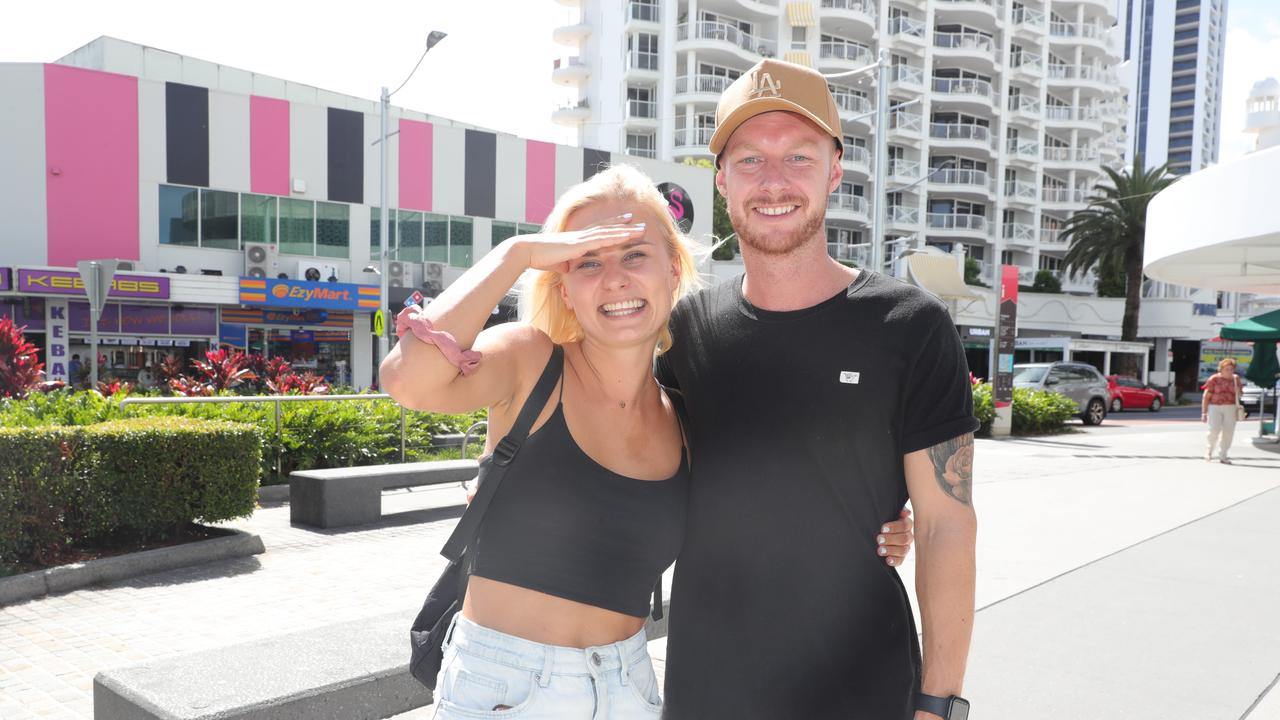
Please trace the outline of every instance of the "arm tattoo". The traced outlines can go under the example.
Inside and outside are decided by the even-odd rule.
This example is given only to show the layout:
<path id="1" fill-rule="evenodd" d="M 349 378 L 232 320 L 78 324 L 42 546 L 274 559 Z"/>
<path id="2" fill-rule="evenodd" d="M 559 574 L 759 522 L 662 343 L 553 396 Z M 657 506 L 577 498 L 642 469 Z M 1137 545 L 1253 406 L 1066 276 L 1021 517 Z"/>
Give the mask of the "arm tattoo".
<path id="1" fill-rule="evenodd" d="M 927 452 L 932 462 L 935 478 L 943 492 L 967 506 L 972 504 L 972 466 L 974 447 L 972 434 L 966 434 L 928 448 Z"/>

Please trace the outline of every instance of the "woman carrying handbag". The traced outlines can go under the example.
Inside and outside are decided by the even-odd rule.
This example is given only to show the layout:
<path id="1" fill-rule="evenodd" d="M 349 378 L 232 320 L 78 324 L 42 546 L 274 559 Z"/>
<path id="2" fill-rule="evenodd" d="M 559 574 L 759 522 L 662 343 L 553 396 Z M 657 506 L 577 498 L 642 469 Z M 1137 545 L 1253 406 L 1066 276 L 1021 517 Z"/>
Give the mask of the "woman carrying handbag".
<path id="1" fill-rule="evenodd" d="M 1228 454 L 1233 440 L 1236 423 L 1245 419 L 1247 414 L 1240 402 L 1242 383 L 1241 379 L 1235 372 L 1237 365 L 1235 359 L 1227 358 L 1219 362 L 1218 373 L 1210 377 L 1203 387 L 1202 408 L 1201 420 L 1208 423 L 1207 447 L 1203 458 L 1207 461 L 1212 461 L 1215 445 L 1219 446 L 1219 459 L 1222 464 L 1231 464 Z"/>
<path id="2" fill-rule="evenodd" d="M 677 558 L 684 532 L 690 457 L 675 404 L 652 376 L 654 357 L 671 346 L 668 318 L 675 302 L 698 283 L 694 260 L 653 183 L 634 167 L 616 166 L 571 189 L 557 202 L 541 234 L 511 238 L 494 248 L 426 308 L 409 307 L 396 319 L 400 341 L 380 366 L 382 387 L 408 409 L 454 413 L 489 407 L 488 456 L 481 461 L 481 488 L 444 552 L 455 564 L 442 576 L 419 617 L 422 641 L 445 644 L 436 687 L 436 719 L 518 717 L 526 719 L 656 718 L 662 705 L 642 626 L 664 570 Z M 521 321 L 481 330 L 492 308 L 530 270 Z M 890 557 L 899 564 L 911 541 L 901 520 L 887 536 Z M 436 618 L 445 621 L 438 634 L 426 633 Z"/>

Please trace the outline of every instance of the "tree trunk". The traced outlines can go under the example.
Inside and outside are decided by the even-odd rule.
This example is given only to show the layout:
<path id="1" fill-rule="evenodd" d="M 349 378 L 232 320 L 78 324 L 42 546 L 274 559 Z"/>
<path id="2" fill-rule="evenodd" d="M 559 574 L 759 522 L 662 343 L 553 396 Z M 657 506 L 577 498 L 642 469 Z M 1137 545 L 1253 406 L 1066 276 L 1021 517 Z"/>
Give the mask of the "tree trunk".
<path id="1" fill-rule="evenodd" d="M 1133 341 L 1137 339 L 1143 280 L 1143 270 L 1142 266 L 1143 252 L 1142 243 L 1129 243 L 1124 256 L 1124 268 L 1126 280 L 1126 295 L 1121 337 L 1121 341 Z"/>

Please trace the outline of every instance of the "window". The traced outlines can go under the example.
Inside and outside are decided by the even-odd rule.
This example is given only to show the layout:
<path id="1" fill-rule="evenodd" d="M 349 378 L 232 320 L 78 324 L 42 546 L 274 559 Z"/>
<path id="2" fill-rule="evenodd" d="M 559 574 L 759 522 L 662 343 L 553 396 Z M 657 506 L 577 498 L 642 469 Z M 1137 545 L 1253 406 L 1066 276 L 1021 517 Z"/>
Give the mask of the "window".
<path id="1" fill-rule="evenodd" d="M 198 191 L 194 188 L 160 185 L 159 190 L 159 225 L 160 243 L 164 244 L 194 247 L 198 246 Z"/>
<path id="2" fill-rule="evenodd" d="M 423 212 L 400 210 L 398 214 L 398 245 L 399 251 L 396 255 L 396 259 L 407 262 L 421 262 L 428 258 L 424 258 L 423 245 Z"/>
<path id="3" fill-rule="evenodd" d="M 496 247 L 504 241 L 518 234 L 516 223 L 492 222 L 491 237 L 491 247 Z"/>
<path id="4" fill-rule="evenodd" d="M 350 254 L 349 249 L 349 206 L 345 204 L 316 202 L 316 255 L 325 257 L 348 258 Z"/>
<path id="5" fill-rule="evenodd" d="M 279 202 L 280 211 L 279 228 L 279 251 L 283 253 L 305 255 L 312 255 L 314 251 L 314 203 L 310 201 L 286 198 L 281 198 Z"/>
<path id="6" fill-rule="evenodd" d="M 277 242 L 277 208 L 278 198 L 271 196 L 248 194 L 242 194 L 240 200 L 240 231 L 243 242 L 272 243 Z"/>
<path id="7" fill-rule="evenodd" d="M 201 216 L 200 247 L 239 250 L 238 227 L 238 193 L 203 189 L 200 192 Z"/>
<path id="8" fill-rule="evenodd" d="M 638 118 L 657 118 L 656 104 L 654 100 L 654 89 L 650 87 L 634 86 L 628 86 L 627 90 L 628 106 L 628 116 Z"/>
<path id="9" fill-rule="evenodd" d="M 658 70 L 658 35 L 649 33 L 638 33 L 628 36 L 628 49 L 629 67 L 634 67 L 646 70 Z"/>
<path id="10" fill-rule="evenodd" d="M 425 243 L 423 251 L 423 260 L 430 262 L 437 262 L 448 263 L 449 228 L 447 216 L 432 214 L 428 213 L 425 217 Z"/>
<path id="11" fill-rule="evenodd" d="M 792 27 L 792 50 L 804 50 L 806 47 L 806 32 L 807 28 L 803 27 Z"/>
<path id="12" fill-rule="evenodd" d="M 379 251 L 381 246 L 380 239 L 380 207 L 371 207 L 370 234 L 370 239 L 371 251 Z M 397 213 L 395 209 L 388 209 L 388 235 L 392 240 L 390 246 L 393 251 L 397 246 L 395 240 L 397 237 Z M 370 257 L 377 257 L 374 253 Z"/>
<path id="13" fill-rule="evenodd" d="M 1016 265 L 1014 257 L 1014 252 L 1005 250 L 1001 252 L 1001 265 Z"/>
<path id="14" fill-rule="evenodd" d="M 650 158 L 656 158 L 655 138 L 653 134 L 641 133 L 628 133 L 626 137 L 626 153 L 634 156 Z"/>
<path id="15" fill-rule="evenodd" d="M 471 218 L 461 217 L 451 217 L 449 223 L 449 236 L 450 240 L 449 263 L 456 267 L 470 267 L 472 263 L 472 252 L 473 222 Z"/>

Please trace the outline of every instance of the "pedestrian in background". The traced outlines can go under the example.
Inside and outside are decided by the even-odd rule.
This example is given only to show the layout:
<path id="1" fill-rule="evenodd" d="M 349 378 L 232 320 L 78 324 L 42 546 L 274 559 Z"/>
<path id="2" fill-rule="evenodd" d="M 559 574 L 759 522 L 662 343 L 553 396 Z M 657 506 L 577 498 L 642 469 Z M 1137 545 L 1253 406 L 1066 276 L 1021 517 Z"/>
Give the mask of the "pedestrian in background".
<path id="1" fill-rule="evenodd" d="M 1219 362 L 1217 373 L 1209 378 L 1203 387 L 1202 408 L 1201 419 L 1209 424 L 1205 461 L 1212 461 L 1215 444 L 1219 446 L 1220 463 L 1231 464 L 1228 455 L 1237 421 L 1243 419 L 1244 411 L 1239 399 L 1242 389 L 1242 381 L 1236 373 L 1236 361 L 1230 357 Z"/>

